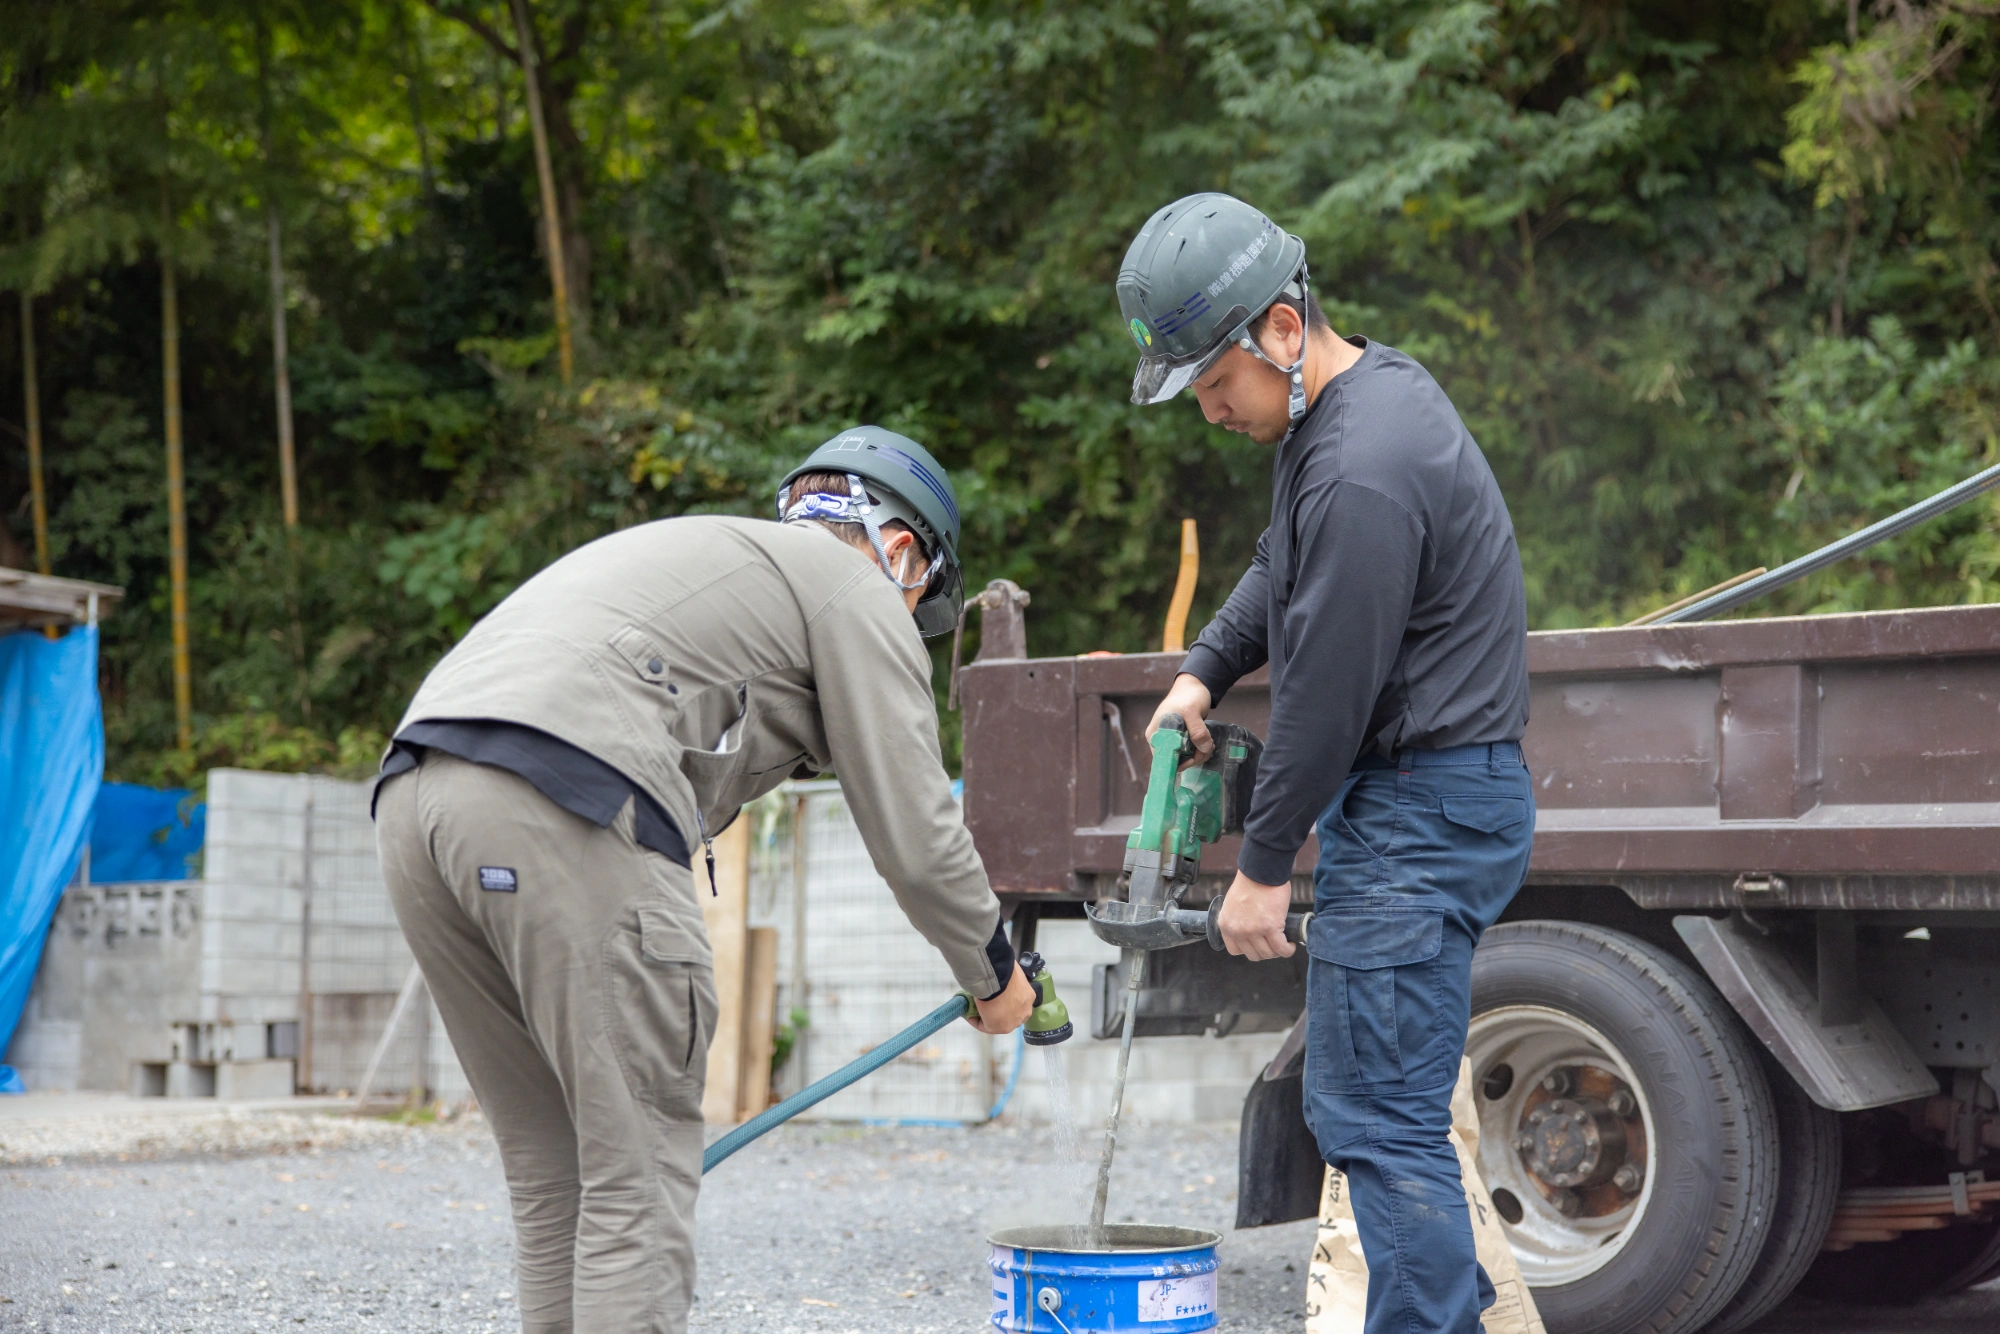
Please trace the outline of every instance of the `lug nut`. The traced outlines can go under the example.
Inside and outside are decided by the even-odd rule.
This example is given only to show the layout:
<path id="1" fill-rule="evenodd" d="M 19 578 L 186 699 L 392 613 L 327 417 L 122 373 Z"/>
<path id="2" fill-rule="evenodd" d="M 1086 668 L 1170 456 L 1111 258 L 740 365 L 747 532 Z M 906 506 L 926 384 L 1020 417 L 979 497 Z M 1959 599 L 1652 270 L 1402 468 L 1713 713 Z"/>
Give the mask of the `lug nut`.
<path id="1" fill-rule="evenodd" d="M 1538 1126 L 1548 1119 L 1550 1112 L 1546 1107 L 1537 1107 L 1529 1113 L 1527 1120 L 1530 1125 Z"/>
<path id="2" fill-rule="evenodd" d="M 1547 1075 L 1541 1082 L 1541 1089 L 1555 1096 L 1564 1096 L 1570 1091 L 1572 1083 L 1570 1073 L 1566 1070 L 1556 1070 Z"/>
<path id="3" fill-rule="evenodd" d="M 1608 1107 L 1613 1113 L 1621 1118 L 1628 1118 L 1635 1114 L 1637 1108 L 1636 1099 L 1628 1090 L 1620 1089 L 1612 1094 L 1608 1100 Z"/>
<path id="4" fill-rule="evenodd" d="M 1564 1217 L 1576 1217 L 1582 1210 L 1582 1201 L 1575 1191 L 1565 1189 L 1554 1192 L 1550 1201 Z"/>
<path id="5" fill-rule="evenodd" d="M 1638 1193 L 1643 1183 L 1643 1172 L 1634 1164 L 1628 1162 L 1620 1166 L 1612 1177 L 1613 1184 L 1623 1193 L 1629 1195 Z"/>
<path id="6" fill-rule="evenodd" d="M 1525 1155 L 1531 1154 L 1535 1146 L 1535 1142 L 1532 1136 L 1524 1133 L 1515 1137 L 1513 1141 L 1513 1146 L 1518 1153 Z"/>

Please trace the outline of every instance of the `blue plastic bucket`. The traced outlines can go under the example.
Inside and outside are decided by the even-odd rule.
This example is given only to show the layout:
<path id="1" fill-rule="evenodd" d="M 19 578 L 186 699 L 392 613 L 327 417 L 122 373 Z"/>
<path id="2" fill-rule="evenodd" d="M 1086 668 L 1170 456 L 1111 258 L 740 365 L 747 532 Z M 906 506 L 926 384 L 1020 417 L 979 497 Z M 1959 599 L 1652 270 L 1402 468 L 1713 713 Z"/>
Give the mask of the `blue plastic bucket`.
<path id="1" fill-rule="evenodd" d="M 1114 1331 L 1143 1331 L 1147 1334 L 1189 1334 L 1217 1327 L 1216 1284 L 1218 1233 L 1181 1227 L 1122 1224 L 1106 1226 L 1101 1242 L 1094 1246 L 1083 1227 L 1066 1225 L 1008 1228 L 990 1235 L 993 1309 L 992 1325 L 1009 1334 L 1104 1334 Z"/>

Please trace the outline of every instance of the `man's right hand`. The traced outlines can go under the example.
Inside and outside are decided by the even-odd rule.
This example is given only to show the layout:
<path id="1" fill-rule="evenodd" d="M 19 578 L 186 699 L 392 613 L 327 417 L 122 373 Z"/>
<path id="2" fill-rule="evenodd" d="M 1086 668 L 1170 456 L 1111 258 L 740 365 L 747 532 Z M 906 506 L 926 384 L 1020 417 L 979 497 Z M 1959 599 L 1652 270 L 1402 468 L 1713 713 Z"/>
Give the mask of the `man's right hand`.
<path id="1" fill-rule="evenodd" d="M 1006 987 L 991 999 L 974 1001 L 979 1017 L 967 1021 L 976 1029 L 987 1034 L 1000 1035 L 1010 1032 L 1024 1024 L 1035 1008 L 1037 992 L 1035 986 L 1017 962 Z"/>
<path id="2" fill-rule="evenodd" d="M 1186 725 L 1189 737 L 1196 749 L 1196 762 L 1206 760 L 1213 751 L 1214 743 L 1205 723 L 1206 714 L 1211 706 L 1211 691 L 1196 677 L 1187 673 L 1180 673 L 1145 729 L 1148 740 L 1157 731 L 1163 717 L 1169 714 L 1178 714 Z"/>

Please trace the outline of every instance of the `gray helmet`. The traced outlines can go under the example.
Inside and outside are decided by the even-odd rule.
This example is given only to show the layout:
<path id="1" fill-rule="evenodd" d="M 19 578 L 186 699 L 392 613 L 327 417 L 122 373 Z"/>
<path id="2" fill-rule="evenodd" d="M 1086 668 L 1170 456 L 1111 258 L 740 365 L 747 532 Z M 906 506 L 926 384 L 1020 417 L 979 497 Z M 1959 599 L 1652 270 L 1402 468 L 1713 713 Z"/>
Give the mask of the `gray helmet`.
<path id="1" fill-rule="evenodd" d="M 932 638 L 953 629 L 964 601 L 962 572 L 957 552 L 962 526 L 955 493 L 947 472 L 923 446 L 904 436 L 870 424 L 847 429 L 824 443 L 780 481 L 776 499 L 780 522 L 810 519 L 863 525 L 887 576 L 901 588 L 926 588 L 914 614 L 921 635 Z M 889 569 L 879 527 L 891 519 L 907 523 L 923 547 L 931 566 L 923 580 L 906 584 Z M 796 478 L 811 472 L 834 472 L 848 476 L 851 495 L 812 494 L 787 498 L 786 492 Z"/>
<path id="2" fill-rule="evenodd" d="M 1248 332 L 1248 326 L 1283 294 L 1303 301 L 1308 281 L 1304 245 L 1250 205 L 1225 194 L 1207 193 L 1185 197 L 1157 211 L 1139 232 L 1123 259 L 1116 283 L 1121 312 L 1141 354 L 1130 401 L 1144 406 L 1170 400 L 1208 369 L 1232 343 L 1269 362 Z M 1305 410 L 1301 361 L 1281 369 L 1291 381 L 1291 416 L 1295 421 Z"/>

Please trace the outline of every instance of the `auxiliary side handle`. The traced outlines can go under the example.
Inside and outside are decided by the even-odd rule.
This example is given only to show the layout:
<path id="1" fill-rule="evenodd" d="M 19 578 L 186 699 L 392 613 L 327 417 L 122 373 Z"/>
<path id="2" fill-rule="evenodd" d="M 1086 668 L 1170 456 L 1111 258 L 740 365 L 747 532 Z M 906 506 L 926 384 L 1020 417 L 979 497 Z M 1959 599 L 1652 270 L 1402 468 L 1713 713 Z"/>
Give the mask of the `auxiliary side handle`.
<path id="1" fill-rule="evenodd" d="M 1206 912 L 1177 908 L 1171 909 L 1174 926 L 1186 936 L 1206 939 L 1212 949 L 1221 952 L 1226 948 L 1219 927 L 1219 914 L 1225 897 L 1220 895 L 1211 900 Z M 1289 913 L 1285 919 L 1285 938 L 1296 944 L 1305 944 L 1314 913 L 1309 912 Z"/>

